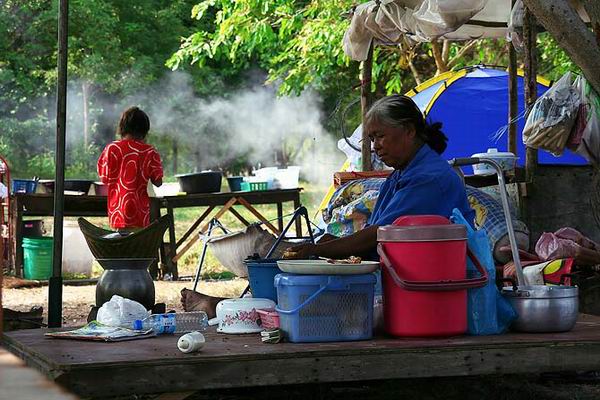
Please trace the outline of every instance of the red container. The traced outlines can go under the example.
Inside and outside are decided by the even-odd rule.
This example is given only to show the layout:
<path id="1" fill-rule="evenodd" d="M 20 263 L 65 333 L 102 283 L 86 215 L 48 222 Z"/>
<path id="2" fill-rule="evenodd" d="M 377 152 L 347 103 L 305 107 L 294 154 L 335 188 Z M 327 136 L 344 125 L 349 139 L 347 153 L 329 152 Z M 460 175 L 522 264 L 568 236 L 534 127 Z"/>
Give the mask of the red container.
<path id="1" fill-rule="evenodd" d="M 464 334 L 467 329 L 467 296 L 466 289 L 484 286 L 487 281 L 487 274 L 485 270 L 474 257 L 470 255 L 482 277 L 466 280 L 467 235 L 465 225 L 451 224 L 449 220 L 440 216 L 406 216 L 397 219 L 393 225 L 380 227 L 378 231 L 378 251 L 381 257 L 383 275 L 385 331 L 391 335 L 415 337 L 448 336 Z"/>

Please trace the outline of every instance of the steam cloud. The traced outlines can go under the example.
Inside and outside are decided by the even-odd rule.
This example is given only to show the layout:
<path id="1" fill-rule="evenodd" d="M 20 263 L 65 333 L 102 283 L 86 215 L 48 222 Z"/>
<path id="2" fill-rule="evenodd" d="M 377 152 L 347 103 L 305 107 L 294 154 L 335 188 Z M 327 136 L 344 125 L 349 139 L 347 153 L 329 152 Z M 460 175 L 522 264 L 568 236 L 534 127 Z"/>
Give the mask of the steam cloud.
<path id="1" fill-rule="evenodd" d="M 321 121 L 323 117 L 320 106 L 320 99 L 316 93 L 307 90 L 299 96 L 277 97 L 275 87 L 256 84 L 251 88 L 230 94 L 226 97 L 199 98 L 194 92 L 191 78 L 183 72 L 170 72 L 158 83 L 135 95 L 128 97 L 118 104 L 106 102 L 95 96 L 89 111 L 90 135 L 96 129 L 99 116 L 103 115 L 104 120 L 116 127 L 120 113 L 127 107 L 136 104 L 147 112 L 151 121 L 151 141 L 159 140 L 159 136 L 166 135 L 177 140 L 180 151 L 179 173 L 218 168 L 241 157 L 245 157 L 256 167 L 277 166 L 300 165 L 302 177 L 310 182 L 322 185 L 331 183 L 333 173 L 339 169 L 345 156 L 337 150 L 335 138 L 325 131 Z M 69 85 L 67 109 L 67 146 L 73 151 L 79 151 L 75 144 L 83 142 L 83 105 L 80 81 L 72 80 Z M 47 98 L 48 117 L 55 118 L 54 103 Z M 54 147 L 54 130 L 48 133 L 48 145 Z M 287 155 L 289 159 L 277 160 L 277 153 Z M 182 159 L 183 153 L 192 154 L 191 158 Z"/>
<path id="2" fill-rule="evenodd" d="M 337 151 L 335 139 L 325 131 L 321 122 L 320 100 L 314 92 L 306 91 L 301 96 L 287 97 L 277 97 L 274 87 L 258 86 L 231 94 L 226 98 L 201 99 L 194 94 L 190 77 L 183 72 L 173 72 L 157 85 L 149 90 L 146 96 L 134 96 L 127 99 L 127 104 L 138 104 L 148 112 L 154 130 L 177 138 L 180 144 L 196 151 L 199 155 L 194 169 L 198 170 L 217 167 L 244 155 L 256 166 L 274 166 L 276 150 L 292 156 L 288 165 L 300 165 L 302 174 L 309 181 L 322 184 L 331 182 L 333 172 L 341 166 L 343 155 Z"/>

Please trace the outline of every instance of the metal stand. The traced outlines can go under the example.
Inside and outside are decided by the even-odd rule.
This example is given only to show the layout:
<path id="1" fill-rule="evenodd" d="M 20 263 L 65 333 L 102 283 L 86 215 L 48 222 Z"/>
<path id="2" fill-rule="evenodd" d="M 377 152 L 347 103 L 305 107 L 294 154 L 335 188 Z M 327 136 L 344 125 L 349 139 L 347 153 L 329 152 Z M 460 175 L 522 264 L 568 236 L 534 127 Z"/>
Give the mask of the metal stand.
<path id="1" fill-rule="evenodd" d="M 205 239 L 203 245 L 201 256 L 199 261 L 195 275 L 193 291 L 197 291 L 196 290 L 200 277 L 201 270 L 204 262 L 208 246 L 208 239 Z M 226 228 L 222 225 L 218 219 L 214 218 L 209 221 L 206 237 L 210 237 L 214 228 L 220 228 L 224 234 L 229 233 Z"/>

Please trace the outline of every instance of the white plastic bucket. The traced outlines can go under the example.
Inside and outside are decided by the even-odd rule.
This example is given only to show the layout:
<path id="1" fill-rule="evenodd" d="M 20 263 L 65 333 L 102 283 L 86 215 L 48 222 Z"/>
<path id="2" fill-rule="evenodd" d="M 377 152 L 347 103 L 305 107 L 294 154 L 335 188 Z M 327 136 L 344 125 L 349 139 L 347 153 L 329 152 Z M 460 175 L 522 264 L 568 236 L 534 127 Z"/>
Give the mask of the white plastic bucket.
<path id="1" fill-rule="evenodd" d="M 63 227 L 63 260 L 62 264 L 63 272 L 74 274 L 82 274 L 88 277 L 91 275 L 94 258 L 76 221 L 65 221 Z"/>
<path id="2" fill-rule="evenodd" d="M 293 189 L 298 187 L 299 179 L 299 175 L 300 167 L 290 167 L 286 169 L 282 169 L 277 171 L 276 179 L 278 188 L 283 189 Z"/>

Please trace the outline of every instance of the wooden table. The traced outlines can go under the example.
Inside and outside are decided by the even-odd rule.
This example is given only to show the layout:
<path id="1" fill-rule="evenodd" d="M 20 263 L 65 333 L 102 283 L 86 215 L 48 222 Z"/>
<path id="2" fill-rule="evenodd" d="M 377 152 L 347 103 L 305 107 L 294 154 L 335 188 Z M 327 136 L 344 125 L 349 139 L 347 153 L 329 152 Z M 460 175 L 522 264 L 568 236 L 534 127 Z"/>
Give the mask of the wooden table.
<path id="1" fill-rule="evenodd" d="M 12 221 L 14 236 L 12 251 L 13 259 L 14 271 L 17 276 L 23 276 L 22 222 L 24 217 L 52 217 L 54 212 L 54 194 L 14 194 L 11 198 Z M 107 215 L 106 196 L 95 196 L 65 195 L 64 216 L 82 216 L 86 217 Z"/>
<path id="2" fill-rule="evenodd" d="M 11 197 L 12 223 L 14 238 L 11 251 L 13 262 L 15 275 L 23 277 L 23 256 L 22 241 L 23 237 L 22 226 L 23 217 L 53 217 L 54 211 L 54 194 L 15 194 Z M 107 196 L 73 195 L 64 195 L 64 216 L 71 217 L 107 217 Z M 158 198 L 150 198 L 150 204 L 153 214 L 159 213 L 154 210 L 161 206 Z"/>
<path id="3" fill-rule="evenodd" d="M 184 243 L 200 225 L 200 231 L 204 232 L 209 224 L 205 221 L 215 217 L 220 217 L 224 212 L 229 211 L 239 220 L 246 225 L 249 224 L 233 206 L 242 205 L 251 211 L 259 220 L 266 221 L 264 217 L 252 207 L 256 205 L 277 205 L 277 226 L 272 229 L 279 232 L 283 230 L 283 203 L 292 202 L 294 210 L 300 206 L 300 193 L 303 188 L 290 189 L 242 192 L 229 192 L 198 194 L 191 194 L 179 196 L 166 196 L 158 199 L 161 207 L 153 209 L 152 219 L 160 218 L 160 209 L 165 208 L 167 214 L 171 216 L 171 224 L 169 228 L 169 249 L 165 251 L 164 246 L 161 252 L 161 258 L 166 261 L 167 270 L 171 272 L 176 279 L 178 275 L 176 262 L 196 241 L 198 237 L 192 237 L 185 246 Z M 176 238 L 174 222 L 174 210 L 178 208 L 191 208 L 208 207 L 179 239 Z M 297 219 L 296 224 L 296 236 L 302 236 L 301 220 Z M 211 213 L 217 207 L 222 207 L 213 217 L 209 217 Z M 181 252 L 176 250 L 182 246 Z"/>
<path id="4" fill-rule="evenodd" d="M 403 339 L 381 338 L 360 342 L 302 344 L 262 344 L 258 335 L 226 335 L 208 332 L 204 349 L 200 353 L 182 354 L 176 348 L 177 336 L 166 336 L 120 343 L 98 343 L 43 338 L 44 330 L 26 330 L 6 333 L 4 340 L 6 348 L 67 389 L 83 397 L 113 396 L 148 393 L 181 392 L 211 389 L 290 384 L 298 384 L 393 379 L 401 379 L 502 374 L 532 374 L 557 371 L 597 370 L 600 357 L 600 318 L 582 315 L 573 332 L 557 334 L 511 334 L 482 337 L 459 337 L 439 339 Z"/>

